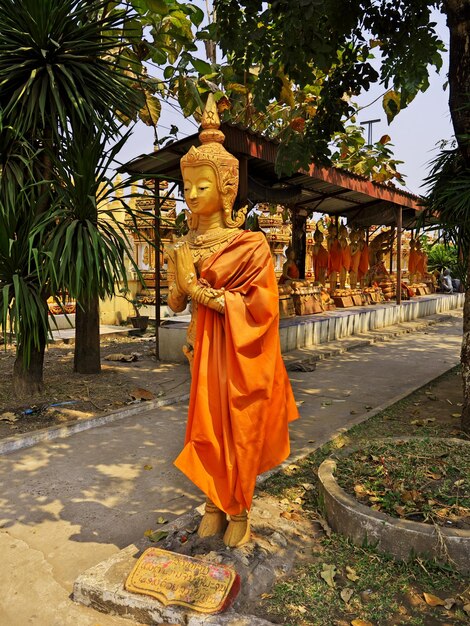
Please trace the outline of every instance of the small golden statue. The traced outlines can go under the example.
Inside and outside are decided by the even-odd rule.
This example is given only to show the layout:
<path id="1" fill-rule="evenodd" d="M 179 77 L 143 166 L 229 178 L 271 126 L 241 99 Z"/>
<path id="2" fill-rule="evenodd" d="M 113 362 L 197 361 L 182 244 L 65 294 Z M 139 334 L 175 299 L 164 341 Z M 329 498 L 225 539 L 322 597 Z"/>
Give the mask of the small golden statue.
<path id="1" fill-rule="evenodd" d="M 174 280 L 169 289 L 168 305 L 175 311 L 183 311 L 190 297 L 192 301 L 192 317 L 184 350 L 192 367 L 192 382 L 185 445 L 175 463 L 207 496 L 205 512 L 198 531 L 199 536 L 206 537 L 225 531 L 224 543 L 232 547 L 241 545 L 251 539 L 248 516 L 257 476 L 281 463 L 289 454 L 288 422 L 299 416 L 280 352 L 278 291 L 269 245 L 262 233 L 239 230 L 245 218 L 245 210 L 232 215 L 238 184 L 238 160 L 222 146 L 224 140 L 213 96 L 209 96 L 202 120 L 201 147 L 192 147 L 181 160 L 185 198 L 188 208 L 189 233 L 175 244 L 170 256 L 174 267 Z"/>

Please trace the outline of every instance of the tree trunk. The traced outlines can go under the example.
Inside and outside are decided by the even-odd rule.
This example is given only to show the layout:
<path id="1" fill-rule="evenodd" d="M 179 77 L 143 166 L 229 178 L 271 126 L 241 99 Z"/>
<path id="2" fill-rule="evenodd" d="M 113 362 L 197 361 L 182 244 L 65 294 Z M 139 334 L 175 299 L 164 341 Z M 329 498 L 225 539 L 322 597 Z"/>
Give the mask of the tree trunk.
<path id="1" fill-rule="evenodd" d="M 24 344 L 19 344 L 13 370 L 13 391 L 16 396 L 33 396 L 43 390 L 43 377 L 44 357 L 46 341 L 44 337 L 39 348 L 32 347 L 29 364 L 26 365 L 24 348 Z"/>
<path id="2" fill-rule="evenodd" d="M 470 169 L 470 110 L 468 95 L 470 91 L 470 0 L 445 0 L 443 4 L 444 10 L 447 16 L 447 23 L 450 33 L 449 66 L 449 106 L 455 133 L 460 151 L 464 159 L 466 167 Z M 466 250 L 467 262 L 467 269 L 465 298 L 463 318 L 463 335 L 461 359 L 464 398 L 461 425 L 463 431 L 470 433 L 470 284 L 470 250 Z"/>
<path id="3" fill-rule="evenodd" d="M 75 339 L 74 362 L 74 371 L 83 374 L 95 374 L 101 371 L 100 359 L 99 310 L 99 301 L 98 297 L 93 297 L 77 303 L 75 321 Z"/>
<path id="4" fill-rule="evenodd" d="M 461 366 L 463 385 L 463 389 L 464 395 L 461 422 L 461 427 L 464 432 L 470 433 L 470 254 L 467 258 L 467 272 L 465 290 L 465 299 L 463 313 L 463 334 L 461 354 Z"/>

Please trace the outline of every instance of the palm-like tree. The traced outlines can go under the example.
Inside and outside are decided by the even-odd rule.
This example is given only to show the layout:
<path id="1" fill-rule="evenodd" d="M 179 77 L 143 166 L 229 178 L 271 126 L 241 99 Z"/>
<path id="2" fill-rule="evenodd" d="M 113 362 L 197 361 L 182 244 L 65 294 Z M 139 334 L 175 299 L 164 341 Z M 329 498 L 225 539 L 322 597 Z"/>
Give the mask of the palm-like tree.
<path id="1" fill-rule="evenodd" d="M 54 164 L 54 197 L 57 205 L 36 222 L 33 235 L 41 249 L 47 251 L 51 262 L 45 264 L 42 282 L 49 285 L 53 294 L 65 291 L 77 301 L 74 370 L 81 373 L 96 373 L 100 371 L 99 343 L 99 300 L 114 294 L 119 283 L 122 290 L 127 291 L 126 258 L 133 266 L 134 272 L 140 273 L 132 258 L 127 231 L 109 207 L 109 201 L 119 189 L 125 186 L 125 181 L 117 187 L 108 177 L 116 156 L 126 141 L 129 133 L 125 134 L 109 148 L 110 134 L 115 135 L 108 128 L 98 129 L 92 126 L 84 129 L 74 137 L 67 137 Z"/>
<path id="2" fill-rule="evenodd" d="M 2 200 L 1 213 L 9 228 L 9 241 L 16 241 L 24 263 L 22 276 L 28 276 L 27 282 L 15 279 L 14 288 L 0 276 L 3 298 L 0 304 L 9 314 L 11 327 L 16 333 L 18 345 L 15 373 L 16 387 L 32 391 L 42 383 L 42 367 L 47 325 L 47 298 L 51 292 L 53 267 L 60 267 L 61 259 L 53 257 L 62 249 L 53 243 L 52 234 L 59 237 L 60 232 L 55 228 L 47 238 L 44 228 L 53 226 L 46 216 L 57 206 L 58 196 L 66 207 L 60 185 L 51 183 L 61 170 L 57 166 L 59 157 L 68 158 L 73 151 L 60 149 L 65 140 L 69 146 L 79 142 L 85 158 L 90 147 L 85 129 L 99 129 L 109 137 L 119 129 L 118 115 L 132 119 L 143 104 L 144 96 L 136 87 L 140 79 L 135 72 L 130 73 L 123 52 L 122 28 L 131 15 L 128 7 L 116 8 L 114 3 L 100 0 L 0 0 L 0 111 L 5 127 L 11 127 L 24 138 L 30 148 L 21 153 L 21 158 L 11 159 L 11 143 L 0 145 L 1 162 L 15 165 L 11 171 L 4 167 L 1 174 Z M 110 276 L 116 268 L 104 256 L 100 270 Z M 25 229 L 15 217 L 20 210 L 27 216 Z M 75 257 L 73 261 L 86 276 L 89 269 Z M 35 308 L 30 310 L 31 299 L 26 295 L 34 292 Z M 81 186 L 76 180 L 70 193 L 77 193 Z M 46 248 L 39 249 L 36 239 L 39 235 Z M 63 271 L 60 279 L 66 281 L 72 276 Z M 62 185 L 72 184 L 69 176 L 63 178 Z M 7 262 L 8 246 L 4 245 L 3 250 Z M 110 252 L 109 247 L 100 249 L 105 255 Z M 89 298 L 82 303 L 85 312 Z M 64 285 L 68 289 L 75 289 L 75 285 Z M 98 299 L 99 290 L 92 296 Z M 89 282 L 97 288 L 98 282 Z"/>
<path id="3" fill-rule="evenodd" d="M 462 412 L 462 430 L 470 433 L 470 338 L 465 329 L 470 327 L 470 170 L 467 166 L 461 150 L 456 148 L 448 150 L 442 150 L 432 163 L 430 173 L 426 180 L 430 190 L 427 199 L 427 208 L 423 215 L 423 219 L 431 220 L 438 224 L 458 246 L 461 264 L 463 268 L 463 278 L 466 294 L 464 306 L 464 333 L 461 354 L 462 377 L 464 390 L 464 404 Z"/>

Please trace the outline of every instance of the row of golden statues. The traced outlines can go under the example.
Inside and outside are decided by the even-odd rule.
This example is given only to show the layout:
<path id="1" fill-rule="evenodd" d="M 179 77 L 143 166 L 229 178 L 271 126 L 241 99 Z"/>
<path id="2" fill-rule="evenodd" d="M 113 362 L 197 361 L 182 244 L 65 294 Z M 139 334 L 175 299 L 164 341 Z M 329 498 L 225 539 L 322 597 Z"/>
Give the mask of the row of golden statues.
<path id="1" fill-rule="evenodd" d="M 367 243 L 366 230 L 359 228 L 349 230 L 343 223 L 338 226 L 331 222 L 325 230 L 323 220 L 316 223 L 311 221 L 307 223 L 305 266 L 305 278 L 324 286 L 328 285 L 332 291 L 338 288 L 344 290 L 347 285 L 352 289 L 369 286 L 376 281 L 389 274 L 384 261 L 384 255 L 391 252 L 393 248 L 393 230 L 381 231 Z M 421 248 L 419 240 L 411 239 L 408 257 L 407 279 L 410 284 L 424 280 L 427 274 L 427 255 Z M 293 249 L 289 246 L 285 252 L 287 259 L 283 266 L 280 283 L 298 279 L 300 272 Z"/>

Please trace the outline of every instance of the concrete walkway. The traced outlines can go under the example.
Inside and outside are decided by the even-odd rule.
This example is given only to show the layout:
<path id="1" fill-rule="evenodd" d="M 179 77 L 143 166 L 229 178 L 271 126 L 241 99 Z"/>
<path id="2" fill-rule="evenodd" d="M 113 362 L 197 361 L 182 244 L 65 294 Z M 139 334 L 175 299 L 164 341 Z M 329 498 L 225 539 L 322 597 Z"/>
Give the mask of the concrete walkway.
<path id="1" fill-rule="evenodd" d="M 126 418 L 61 439 L 45 442 L 0 457 L 0 550 L 3 573 L 0 584 L 0 626 L 129 626 L 130 621 L 101 614 L 73 603 L 70 598 L 73 582 L 82 572 L 142 537 L 146 529 L 155 527 L 160 516 L 170 520 L 201 504 L 203 499 L 199 491 L 171 465 L 183 442 L 187 407 L 183 402 L 143 411 Z M 319 361 L 314 372 L 289 372 L 302 418 L 291 425 L 292 459 L 309 452 L 333 436 L 430 381 L 458 363 L 461 339 L 461 312 L 454 312 L 444 320 L 419 333 L 408 334 Z M 302 351 L 303 358 L 318 356 L 318 351 Z"/>

